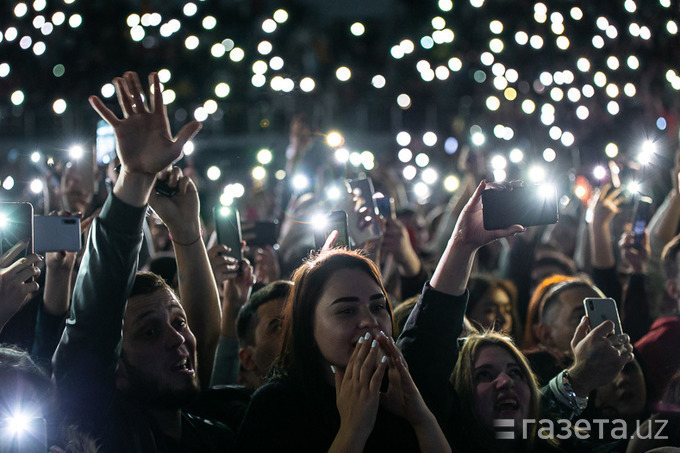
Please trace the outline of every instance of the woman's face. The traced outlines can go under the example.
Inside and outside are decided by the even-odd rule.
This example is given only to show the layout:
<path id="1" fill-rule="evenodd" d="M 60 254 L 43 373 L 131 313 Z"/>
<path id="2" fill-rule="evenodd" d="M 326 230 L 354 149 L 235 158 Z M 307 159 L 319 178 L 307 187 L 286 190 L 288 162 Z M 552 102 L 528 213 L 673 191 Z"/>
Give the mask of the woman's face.
<path id="1" fill-rule="evenodd" d="M 524 376 L 522 368 L 508 351 L 503 346 L 489 345 L 481 348 L 473 365 L 472 375 L 473 379 L 475 407 L 484 425 L 490 430 L 494 430 L 494 420 L 501 419 L 513 419 L 515 430 L 522 428 L 522 420 L 529 417 L 531 394 L 529 385 Z"/>
<path id="2" fill-rule="evenodd" d="M 370 332 L 373 337 L 383 330 L 388 336 L 392 336 L 392 323 L 385 296 L 380 287 L 371 276 L 362 270 L 354 269 L 343 269 L 334 273 L 325 284 L 320 296 L 314 315 L 314 337 L 321 354 L 327 365 L 333 365 L 341 368 L 345 368 L 359 338 Z"/>
<path id="3" fill-rule="evenodd" d="M 478 325 L 485 329 L 492 329 L 506 334 L 511 332 L 513 327 L 512 322 L 512 309 L 511 300 L 507 293 L 499 288 L 492 288 L 485 292 L 481 299 L 476 303 L 468 315 L 469 320 L 473 322 L 473 325 Z"/>
<path id="4" fill-rule="evenodd" d="M 620 373 L 616 376 L 612 382 L 597 389 L 595 401 L 595 406 L 602 415 L 613 418 L 617 416 L 622 417 L 632 417 L 640 414 L 644 410 L 646 399 L 646 391 L 644 377 L 641 369 L 637 361 L 634 360 L 626 365 Z"/>

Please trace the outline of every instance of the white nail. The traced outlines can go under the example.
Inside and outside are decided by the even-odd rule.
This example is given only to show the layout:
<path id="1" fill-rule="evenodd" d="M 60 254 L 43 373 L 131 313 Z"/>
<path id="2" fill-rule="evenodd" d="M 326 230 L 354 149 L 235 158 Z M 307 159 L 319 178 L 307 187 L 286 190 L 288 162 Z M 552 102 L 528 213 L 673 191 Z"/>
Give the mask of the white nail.
<path id="1" fill-rule="evenodd" d="M 367 332 L 364 337 L 365 340 L 369 340 L 371 336 L 370 332 Z"/>
<path id="2" fill-rule="evenodd" d="M 333 374 L 336 374 L 336 370 L 334 366 L 332 365 L 330 365 L 330 368 Z"/>
<path id="3" fill-rule="evenodd" d="M 371 346 L 371 348 L 375 348 L 377 344 L 377 341 L 375 340 L 373 340 Z"/>
<path id="4" fill-rule="evenodd" d="M 362 344 L 364 340 L 364 337 L 360 337 L 358 341 L 358 344 Z"/>
<path id="5" fill-rule="evenodd" d="M 381 361 L 381 363 L 385 363 L 387 361 L 387 357 L 384 355 L 383 354 Z"/>

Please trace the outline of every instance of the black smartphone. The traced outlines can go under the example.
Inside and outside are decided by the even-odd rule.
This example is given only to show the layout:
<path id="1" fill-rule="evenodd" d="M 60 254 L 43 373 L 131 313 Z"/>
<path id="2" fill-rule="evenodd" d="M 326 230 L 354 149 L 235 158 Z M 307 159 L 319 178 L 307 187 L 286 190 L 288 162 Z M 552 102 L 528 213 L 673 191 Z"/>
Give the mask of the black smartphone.
<path id="1" fill-rule="evenodd" d="M 375 204 L 374 197 L 374 187 L 371 178 L 362 178 L 358 179 L 351 179 L 345 180 L 346 187 L 350 193 L 350 197 L 357 200 L 365 209 L 363 217 L 356 211 L 349 212 L 349 233 L 355 244 L 363 244 L 368 241 L 380 238 L 382 234 L 379 223 L 370 219 L 378 214 Z"/>
<path id="2" fill-rule="evenodd" d="M 54 252 L 63 250 L 68 251 L 77 251 L 82 248 L 82 244 L 80 228 L 80 219 L 76 217 L 60 216 L 34 216 L 34 252 L 39 253 Z"/>
<path id="3" fill-rule="evenodd" d="M 7 453 L 44 453 L 48 451 L 46 419 L 42 418 L 35 418 L 9 417 L 7 418 L 0 418 L 0 452 Z"/>
<path id="4" fill-rule="evenodd" d="M 27 202 L 2 202 L 0 205 L 0 256 L 6 252 L 20 241 L 24 241 L 28 244 L 23 251 L 16 257 L 14 261 L 34 252 L 34 236 L 33 225 L 34 215 L 33 206 Z"/>
<path id="5" fill-rule="evenodd" d="M 642 195 L 637 198 L 635 205 L 633 227 L 634 238 L 633 247 L 639 249 L 642 244 L 642 240 L 649 218 L 649 214 L 652 202 L 651 197 Z"/>
<path id="6" fill-rule="evenodd" d="M 396 215 L 395 202 L 394 198 L 381 196 L 383 197 L 375 196 L 374 200 L 379 213 L 383 218 L 387 218 L 396 219 Z"/>
<path id="7" fill-rule="evenodd" d="M 258 221 L 253 222 L 243 222 L 241 225 L 242 237 L 247 243 L 248 247 L 262 247 L 275 245 L 278 241 L 278 222 Z"/>
<path id="8" fill-rule="evenodd" d="M 610 298 L 586 298 L 583 302 L 587 317 L 588 316 L 591 329 L 595 328 L 605 321 L 610 320 L 615 324 L 615 334 L 622 334 L 622 327 L 616 303 L 614 299 Z"/>
<path id="9" fill-rule="evenodd" d="M 323 228 L 315 228 L 314 235 L 316 249 L 321 249 L 330 233 L 334 230 L 338 231 L 338 236 L 333 247 L 350 247 L 347 219 L 347 215 L 345 211 L 332 211 L 328 216 Z"/>
<path id="10" fill-rule="evenodd" d="M 238 210 L 234 208 L 220 205 L 213 208 L 213 213 L 218 243 L 228 247 L 232 250 L 226 255 L 242 261 L 243 257 L 241 245 L 242 238 L 240 222 L 240 216 Z"/>
<path id="11" fill-rule="evenodd" d="M 559 219 L 558 197 L 556 189 L 550 185 L 515 186 L 508 189 L 487 189 L 482 193 L 483 215 L 484 229 L 489 230 L 503 229 L 515 224 L 526 226 L 544 225 L 557 223 Z"/>

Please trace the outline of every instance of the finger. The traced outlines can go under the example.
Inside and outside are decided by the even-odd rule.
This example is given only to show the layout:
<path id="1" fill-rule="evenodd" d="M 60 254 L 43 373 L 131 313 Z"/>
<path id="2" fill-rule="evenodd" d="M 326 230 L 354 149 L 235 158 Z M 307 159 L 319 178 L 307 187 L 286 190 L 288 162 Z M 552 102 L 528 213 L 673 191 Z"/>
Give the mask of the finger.
<path id="1" fill-rule="evenodd" d="M 614 323 L 610 320 L 606 320 L 593 329 L 591 331 L 589 335 L 604 338 L 614 334 Z"/>
<path id="2" fill-rule="evenodd" d="M 132 98 L 130 93 L 128 89 L 126 80 L 120 77 L 116 77 L 113 82 L 116 89 L 116 94 L 124 116 L 124 118 L 128 118 L 134 111 L 132 105 Z"/>
<path id="3" fill-rule="evenodd" d="M 365 341 L 363 336 L 358 339 L 358 340 L 350 357 L 344 373 L 346 379 L 351 379 L 354 377 L 356 365 L 358 362 L 358 357 L 360 352 L 363 348 Z"/>
<path id="4" fill-rule="evenodd" d="M 385 372 L 388 366 L 388 359 L 386 355 L 382 355 L 380 362 L 373 373 L 370 380 L 369 385 L 369 389 L 371 393 L 376 393 L 380 392 L 380 388 L 382 383 Z"/>
<path id="5" fill-rule="evenodd" d="M 589 320 L 587 316 L 583 316 L 580 322 L 575 331 L 571 341 L 571 346 L 573 350 L 585 337 L 586 337 L 589 325 Z"/>
<path id="6" fill-rule="evenodd" d="M 100 116 L 103 119 L 109 124 L 115 128 L 121 120 L 107 107 L 104 104 L 98 97 L 93 95 L 88 98 L 89 103 L 92 107 Z"/>
<path id="7" fill-rule="evenodd" d="M 376 364 L 378 360 L 378 354 L 381 349 L 378 346 L 378 342 L 374 335 L 369 339 L 370 343 L 370 347 L 361 367 L 361 372 L 360 381 L 362 384 L 362 386 L 370 386 L 371 379 L 376 369 Z"/>
<path id="8" fill-rule="evenodd" d="M 164 106 L 161 87 L 159 78 L 157 72 L 151 72 L 148 77 L 149 81 L 149 85 L 154 87 L 153 91 L 150 95 L 151 97 L 150 101 L 150 105 L 153 106 L 153 113 L 163 112 Z"/>
<path id="9" fill-rule="evenodd" d="M 28 243 L 27 241 L 19 241 L 3 254 L 0 258 L 0 267 L 8 267 L 21 252 L 27 247 Z"/>
<path id="10" fill-rule="evenodd" d="M 486 189 L 486 180 L 482 180 L 477 187 L 465 206 L 470 208 L 476 206 L 481 205 L 481 196 L 482 192 Z"/>
<path id="11" fill-rule="evenodd" d="M 171 187 L 177 187 L 179 179 L 181 178 L 181 172 L 179 168 L 180 167 L 172 167 L 168 174 L 168 185 Z"/>
<path id="12" fill-rule="evenodd" d="M 333 248 L 337 239 L 339 234 L 337 230 L 333 230 L 326 239 L 326 240 L 322 248 L 322 250 L 329 250 Z"/>
<path id="13" fill-rule="evenodd" d="M 143 89 L 139 78 L 136 72 L 129 71 L 124 74 L 124 76 L 128 82 L 128 86 L 130 90 L 134 104 L 134 111 L 138 113 L 149 112 L 145 102 L 144 90 Z"/>
<path id="14" fill-rule="evenodd" d="M 182 128 L 174 139 L 175 145 L 182 149 L 185 144 L 199 132 L 202 127 L 202 123 L 195 121 L 191 121 Z"/>
<path id="15" fill-rule="evenodd" d="M 188 177 L 181 177 L 179 180 L 178 189 L 179 193 L 184 194 L 188 194 L 191 190 L 192 185 L 192 180 Z"/>
<path id="16" fill-rule="evenodd" d="M 26 298 L 32 294 L 39 290 L 39 285 L 38 283 L 34 281 L 30 281 L 30 282 L 23 283 L 21 289 L 21 293 L 23 298 Z"/>
<path id="17" fill-rule="evenodd" d="M 40 274 L 40 269 L 34 266 L 30 266 L 17 271 L 15 275 L 18 281 L 25 282 L 32 278 L 37 278 Z"/>
<path id="18" fill-rule="evenodd" d="M 336 396 L 340 394 L 340 392 L 345 374 L 342 370 L 332 365 L 330 365 L 331 372 L 333 373 L 335 382 Z"/>

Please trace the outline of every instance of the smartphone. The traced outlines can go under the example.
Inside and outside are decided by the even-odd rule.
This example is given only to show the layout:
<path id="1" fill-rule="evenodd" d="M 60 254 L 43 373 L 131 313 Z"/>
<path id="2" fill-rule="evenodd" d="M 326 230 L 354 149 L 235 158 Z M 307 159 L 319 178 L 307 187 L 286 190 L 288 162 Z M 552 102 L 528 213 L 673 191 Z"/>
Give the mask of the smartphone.
<path id="1" fill-rule="evenodd" d="M 395 201 L 393 197 L 375 196 L 374 200 L 379 213 L 383 218 L 387 218 L 396 219 L 396 214 Z"/>
<path id="2" fill-rule="evenodd" d="M 243 257 L 241 245 L 242 238 L 240 222 L 240 216 L 238 210 L 234 208 L 220 205 L 213 208 L 213 213 L 218 243 L 228 247 L 232 250 L 226 255 L 241 261 Z"/>
<path id="3" fill-rule="evenodd" d="M 242 237 L 250 247 L 259 247 L 272 246 L 278 242 L 278 222 L 258 221 L 253 222 L 245 222 L 241 224 Z"/>
<path id="4" fill-rule="evenodd" d="M 0 418 L 0 452 L 5 453 L 43 453 L 48 452 L 46 419 L 42 418 L 32 418 L 22 419 L 18 417 Z"/>
<path id="5" fill-rule="evenodd" d="M 114 158 L 116 154 L 116 141 L 113 127 L 104 120 L 99 120 L 97 124 L 95 145 L 96 153 L 96 162 L 100 165 L 108 165 Z"/>
<path id="6" fill-rule="evenodd" d="M 338 231 L 338 236 L 333 247 L 350 247 L 347 218 L 347 215 L 345 211 L 332 211 L 329 215 L 323 229 L 315 229 L 314 237 L 315 239 L 315 248 L 320 249 L 323 247 L 327 238 L 333 230 Z"/>
<path id="7" fill-rule="evenodd" d="M 483 215 L 484 229 L 489 230 L 503 229 L 515 224 L 526 226 L 544 225 L 557 223 L 559 219 L 559 213 L 557 192 L 554 186 L 546 184 L 514 187 L 510 189 L 487 189 L 482 193 Z"/>
<path id="8" fill-rule="evenodd" d="M 80 227 L 80 219 L 76 217 L 60 216 L 34 216 L 34 252 L 39 253 L 54 252 L 63 250 L 72 252 L 80 250 L 82 246 Z"/>
<path id="9" fill-rule="evenodd" d="M 641 195 L 637 198 L 634 212 L 633 229 L 634 236 L 633 243 L 633 248 L 639 249 L 642 245 L 642 240 L 649 218 L 649 214 L 651 207 L 652 201 L 651 197 Z"/>
<path id="10" fill-rule="evenodd" d="M 14 261 L 33 253 L 34 247 L 33 243 L 34 239 L 33 223 L 34 217 L 33 206 L 27 202 L 2 202 L 0 205 L 0 255 L 2 255 L 20 241 L 26 241 L 28 246 L 16 257 Z"/>
<path id="11" fill-rule="evenodd" d="M 618 335 L 622 334 L 622 328 L 618 310 L 615 300 L 611 298 L 585 298 L 583 302 L 586 313 L 589 319 L 590 327 L 592 329 L 600 325 L 605 321 L 610 320 L 615 324 L 615 333 Z"/>
<path id="12" fill-rule="evenodd" d="M 355 197 L 366 209 L 362 215 L 355 211 L 348 213 L 348 220 L 349 234 L 355 244 L 363 244 L 367 242 L 381 237 L 382 233 L 378 222 L 369 220 L 378 215 L 374 199 L 374 188 L 371 178 L 363 178 L 359 179 L 344 180 L 352 201 Z"/>

